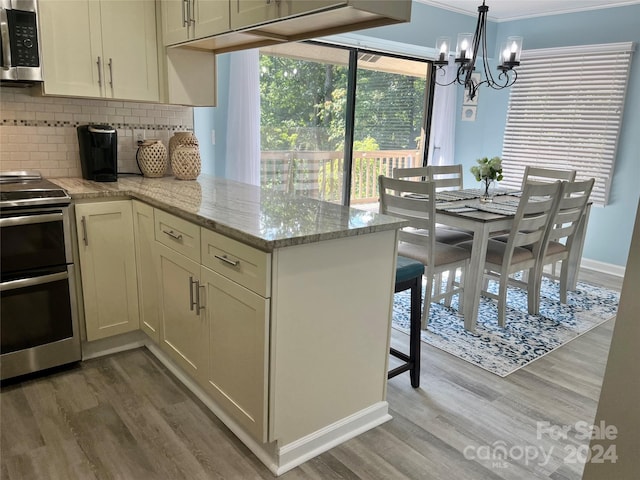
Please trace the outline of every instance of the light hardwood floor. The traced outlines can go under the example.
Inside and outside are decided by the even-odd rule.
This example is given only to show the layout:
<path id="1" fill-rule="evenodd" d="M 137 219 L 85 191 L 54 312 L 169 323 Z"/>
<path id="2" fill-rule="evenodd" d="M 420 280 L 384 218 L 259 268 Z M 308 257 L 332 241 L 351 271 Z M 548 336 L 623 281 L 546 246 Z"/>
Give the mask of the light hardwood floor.
<path id="1" fill-rule="evenodd" d="M 572 449 L 587 442 L 576 439 L 576 422 L 593 423 L 614 322 L 610 321 L 503 379 L 423 343 L 421 389 L 412 389 L 407 372 L 388 381 L 388 401 L 394 419 L 313 459 L 279 477 L 283 479 L 413 479 L 580 479 L 584 465 L 567 461 Z M 117 479 L 137 480 L 158 479 L 269 479 L 274 477 L 247 448 L 144 348 L 84 362 L 73 368 L 3 386 L 0 397 L 1 419 L 1 450 L 0 479 L 50 479 L 62 480 Z M 568 440 L 553 440 L 547 433 L 537 436 L 537 421 L 557 426 L 572 426 Z M 622 279 L 588 272 L 580 274 L 582 279 L 620 290 Z M 484 453 L 497 451 L 502 444 L 509 452 L 505 462 L 477 459 Z M 552 452 L 548 462 L 539 457 L 528 461 L 518 456 L 526 449 L 531 453 Z M 394 331 L 392 343 L 401 346 L 408 336 Z"/>

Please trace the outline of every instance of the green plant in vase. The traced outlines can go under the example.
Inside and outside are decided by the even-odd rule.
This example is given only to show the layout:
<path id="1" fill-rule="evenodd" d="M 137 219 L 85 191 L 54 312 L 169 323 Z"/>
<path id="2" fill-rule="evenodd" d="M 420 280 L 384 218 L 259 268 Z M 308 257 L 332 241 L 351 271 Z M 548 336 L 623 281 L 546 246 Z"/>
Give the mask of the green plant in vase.
<path id="1" fill-rule="evenodd" d="M 486 157 L 480 158 L 475 161 L 479 164 L 470 168 L 470 172 L 475 176 L 476 180 L 482 182 L 483 194 L 480 199 L 483 201 L 488 202 L 492 201 L 489 189 L 493 181 L 500 181 L 503 179 L 502 170 L 502 163 L 501 158 L 496 156 L 490 159 Z"/>

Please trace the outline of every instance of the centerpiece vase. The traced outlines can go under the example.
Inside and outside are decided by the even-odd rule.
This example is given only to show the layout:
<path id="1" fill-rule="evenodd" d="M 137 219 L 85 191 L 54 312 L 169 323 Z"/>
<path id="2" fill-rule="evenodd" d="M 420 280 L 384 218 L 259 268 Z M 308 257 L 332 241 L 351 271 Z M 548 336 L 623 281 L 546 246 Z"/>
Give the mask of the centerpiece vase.
<path id="1" fill-rule="evenodd" d="M 483 191 L 479 200 L 484 203 L 491 203 L 493 200 L 493 186 L 494 180 L 487 178 L 483 178 L 482 183 L 482 189 Z"/>

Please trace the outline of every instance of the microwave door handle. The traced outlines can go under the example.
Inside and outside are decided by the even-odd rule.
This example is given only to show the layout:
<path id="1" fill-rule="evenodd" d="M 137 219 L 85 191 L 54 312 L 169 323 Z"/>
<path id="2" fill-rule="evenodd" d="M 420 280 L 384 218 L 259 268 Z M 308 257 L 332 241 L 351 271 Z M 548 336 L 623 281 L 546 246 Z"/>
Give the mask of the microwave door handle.
<path id="1" fill-rule="evenodd" d="M 0 11 L 0 33 L 2 40 L 2 68 L 8 70 L 12 65 L 10 42 L 9 30 L 7 14 L 7 10 L 3 7 Z"/>

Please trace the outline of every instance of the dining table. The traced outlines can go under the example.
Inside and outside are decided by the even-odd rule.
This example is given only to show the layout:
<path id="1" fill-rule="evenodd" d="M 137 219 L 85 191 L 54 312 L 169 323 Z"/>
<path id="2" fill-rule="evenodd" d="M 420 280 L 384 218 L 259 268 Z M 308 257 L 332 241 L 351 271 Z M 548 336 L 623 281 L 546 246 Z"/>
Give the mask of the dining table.
<path id="1" fill-rule="evenodd" d="M 521 190 L 497 188 L 494 192 L 490 202 L 480 201 L 483 191 L 477 189 L 447 190 L 436 192 L 436 223 L 473 232 L 473 238 L 469 266 L 464 278 L 463 294 L 463 307 L 464 329 L 475 332 L 483 284 L 484 268 L 488 243 L 491 236 L 501 232 L 510 231 L 513 225 L 517 208 L 520 200 Z M 588 207 L 579 226 L 576 239 L 579 248 L 572 248 L 569 260 L 569 268 L 568 289 L 575 289 L 579 264 L 582 253 L 582 248 L 590 207 Z"/>

